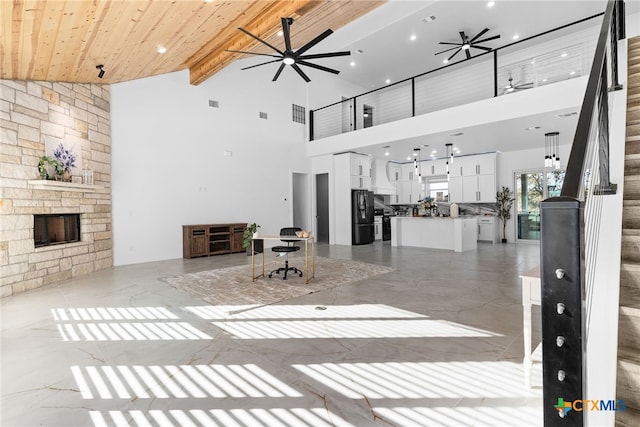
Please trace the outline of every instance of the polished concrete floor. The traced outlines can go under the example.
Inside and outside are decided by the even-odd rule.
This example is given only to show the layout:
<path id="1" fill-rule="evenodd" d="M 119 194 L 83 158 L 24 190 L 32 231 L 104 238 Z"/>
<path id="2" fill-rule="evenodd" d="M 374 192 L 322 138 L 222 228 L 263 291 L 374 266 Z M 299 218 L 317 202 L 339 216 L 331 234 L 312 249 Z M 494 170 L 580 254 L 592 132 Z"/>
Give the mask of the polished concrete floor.
<path id="1" fill-rule="evenodd" d="M 230 316 L 230 307 L 213 307 L 157 279 L 167 276 L 244 264 L 251 260 L 243 254 L 188 260 L 181 259 L 114 268 L 3 299 L 2 303 L 1 426 L 440 426 L 519 426 L 542 425 L 542 403 L 539 364 L 534 370 L 533 389 L 524 388 L 521 290 L 519 275 L 538 264 L 539 246 L 524 244 L 480 244 L 478 249 L 461 254 L 447 251 L 390 247 L 387 242 L 355 247 L 318 245 L 319 256 L 357 260 L 393 267 L 394 272 Z M 540 340 L 539 311 L 534 307 L 534 346 Z"/>

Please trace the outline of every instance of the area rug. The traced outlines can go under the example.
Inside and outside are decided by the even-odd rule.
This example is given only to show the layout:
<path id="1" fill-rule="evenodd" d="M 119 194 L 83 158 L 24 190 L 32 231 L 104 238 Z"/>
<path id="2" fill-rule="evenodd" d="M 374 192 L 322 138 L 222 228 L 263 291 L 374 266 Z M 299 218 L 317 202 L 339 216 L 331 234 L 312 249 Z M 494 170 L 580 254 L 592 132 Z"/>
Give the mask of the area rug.
<path id="1" fill-rule="evenodd" d="M 247 265 L 211 270 L 160 279 L 176 288 L 184 291 L 213 305 L 267 305 L 332 288 L 390 272 L 393 268 L 356 261 L 316 257 L 315 277 L 306 285 L 305 278 L 289 272 L 286 280 L 282 280 L 281 276 L 274 274 L 273 278 L 264 277 L 252 282 L 251 277 L 251 265 Z M 266 276 L 271 271 L 284 265 L 284 260 L 265 262 L 265 270 Z M 289 264 L 304 270 L 304 257 L 290 257 Z M 261 264 L 256 263 L 256 273 L 261 269 Z M 310 260 L 308 269 L 312 269 Z"/>

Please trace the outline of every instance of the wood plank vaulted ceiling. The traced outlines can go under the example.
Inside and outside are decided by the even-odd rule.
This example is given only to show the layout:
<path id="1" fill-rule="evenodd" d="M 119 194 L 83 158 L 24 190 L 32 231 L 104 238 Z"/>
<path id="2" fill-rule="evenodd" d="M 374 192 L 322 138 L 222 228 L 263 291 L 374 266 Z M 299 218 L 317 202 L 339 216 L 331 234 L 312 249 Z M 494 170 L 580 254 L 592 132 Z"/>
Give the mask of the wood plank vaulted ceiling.
<path id="1" fill-rule="evenodd" d="M 0 0 L 0 36 L 1 78 L 13 80 L 36 80 L 108 84 L 127 81 L 181 70 L 189 68 L 191 84 L 199 84 L 242 55 L 225 52 L 226 49 L 271 53 L 267 47 L 237 29 L 242 27 L 275 46 L 284 49 L 284 41 L 276 33 L 281 27 L 280 17 L 291 17 L 295 19 L 291 35 L 293 49 L 300 47 L 328 28 L 336 30 L 381 5 L 386 1 L 359 0 L 321 1 L 295 0 L 275 1 L 237 0 L 226 1 L 216 0 Z M 99 80 L 97 67 L 100 63 L 104 65 L 105 76 Z M 163 55 L 156 52 L 161 45 L 168 50 Z"/>

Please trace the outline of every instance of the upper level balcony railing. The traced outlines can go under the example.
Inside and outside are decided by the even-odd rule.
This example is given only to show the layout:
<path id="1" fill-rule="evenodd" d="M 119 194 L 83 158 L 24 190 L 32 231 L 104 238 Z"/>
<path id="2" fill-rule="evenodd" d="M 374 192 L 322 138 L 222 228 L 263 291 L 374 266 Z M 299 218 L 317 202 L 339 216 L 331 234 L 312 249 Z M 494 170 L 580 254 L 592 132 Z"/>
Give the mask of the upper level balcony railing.
<path id="1" fill-rule="evenodd" d="M 470 59 L 452 63 L 390 85 L 339 101 L 310 111 L 309 137 L 311 141 L 332 136 L 465 104 L 582 76 L 588 75 L 594 52 L 602 13 L 600 13 L 497 48 L 491 51 L 474 56 Z M 515 87 L 512 91 L 508 89 L 509 82 Z"/>

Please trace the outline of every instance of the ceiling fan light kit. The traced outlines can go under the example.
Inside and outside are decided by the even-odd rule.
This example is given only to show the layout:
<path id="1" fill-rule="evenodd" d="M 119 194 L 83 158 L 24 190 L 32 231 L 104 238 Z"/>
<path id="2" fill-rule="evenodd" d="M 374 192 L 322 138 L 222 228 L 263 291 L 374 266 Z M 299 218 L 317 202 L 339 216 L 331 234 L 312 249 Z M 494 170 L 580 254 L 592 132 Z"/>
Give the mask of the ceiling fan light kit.
<path id="1" fill-rule="evenodd" d="M 455 52 L 444 61 L 446 63 L 455 57 L 459 52 L 464 51 L 467 59 L 471 58 L 470 48 L 483 50 L 488 52 L 493 49 L 479 44 L 500 38 L 500 35 L 496 35 L 482 39 L 480 39 L 483 35 L 489 31 L 489 28 L 484 28 L 481 32 L 477 34 L 471 39 L 466 35 L 464 31 L 460 31 L 459 34 L 461 38 L 461 43 L 453 42 L 439 42 L 439 44 L 446 45 L 453 45 L 454 47 L 443 50 L 434 54 L 437 55 L 455 50 Z"/>
<path id="2" fill-rule="evenodd" d="M 290 26 L 295 21 L 291 18 L 281 18 L 282 32 L 285 44 L 285 51 L 281 50 L 246 30 L 240 27 L 239 30 L 265 45 L 278 54 L 264 54 L 245 51 L 227 50 L 229 52 L 264 56 L 277 58 L 272 60 L 258 64 L 242 68 L 242 70 L 246 70 L 268 64 L 280 62 L 280 65 L 273 78 L 272 81 L 276 81 L 284 69 L 287 64 L 292 67 L 297 74 L 307 82 L 311 81 L 307 74 L 299 66 L 304 66 L 335 74 L 339 74 L 338 70 L 333 69 L 310 62 L 307 60 L 333 57 L 346 56 L 351 55 L 350 51 L 333 52 L 305 55 L 305 52 L 312 48 L 334 32 L 330 29 L 328 29 L 297 50 L 292 50 L 290 35 Z"/>

